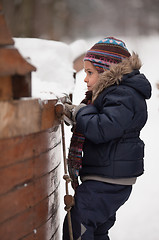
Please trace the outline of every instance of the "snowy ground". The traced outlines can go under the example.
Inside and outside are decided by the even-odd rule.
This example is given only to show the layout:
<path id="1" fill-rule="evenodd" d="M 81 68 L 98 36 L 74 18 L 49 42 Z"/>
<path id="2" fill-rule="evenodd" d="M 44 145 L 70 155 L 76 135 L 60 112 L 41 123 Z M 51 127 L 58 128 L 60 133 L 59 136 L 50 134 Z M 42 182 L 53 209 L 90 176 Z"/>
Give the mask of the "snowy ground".
<path id="1" fill-rule="evenodd" d="M 147 124 L 140 135 L 146 144 L 145 155 L 145 174 L 139 178 L 133 189 L 132 195 L 127 203 L 118 211 L 116 225 L 110 230 L 110 236 L 112 240 L 159 240 L 159 189 L 158 185 L 159 179 L 158 168 L 159 170 L 158 153 L 158 149 L 159 129 L 158 125 L 159 121 L 159 91 L 156 87 L 156 83 L 159 82 L 159 69 L 158 65 L 159 47 L 159 36 L 153 36 L 149 37 L 141 37 L 128 39 L 124 38 L 123 39 L 127 44 L 128 49 L 131 51 L 133 50 L 138 53 L 143 63 L 141 71 L 145 74 L 152 84 L 152 98 L 147 102 L 148 106 L 149 118 Z M 33 74 L 33 96 L 43 98 L 47 97 L 52 98 L 53 94 L 43 94 L 49 91 L 54 92 L 56 97 L 60 93 L 72 91 L 74 89 L 74 98 L 73 100 L 74 104 L 78 104 L 84 96 L 84 92 L 86 91 L 85 84 L 83 81 L 85 75 L 83 71 L 77 74 L 77 78 L 75 90 L 73 86 L 74 81 L 72 75 L 73 70 L 72 65 L 72 60 L 76 58 L 83 51 L 82 47 L 87 49 L 101 37 L 86 41 L 86 47 L 84 41 L 80 41 L 68 46 L 68 45 L 59 42 L 49 41 L 41 41 L 37 39 L 16 39 L 16 45 L 23 55 L 31 58 L 32 64 L 39 68 L 37 72 Z M 61 165 L 61 227 L 65 214 L 63 202 L 64 191 L 63 168 Z M 66 147 L 68 150 L 71 134 L 70 127 L 65 126 L 66 142 Z"/>
<path id="2" fill-rule="evenodd" d="M 159 128 L 158 126 L 159 122 L 159 91 L 156 87 L 156 84 L 159 80 L 159 69 L 158 65 L 159 45 L 159 36 L 146 38 L 130 39 L 123 38 L 127 44 L 128 49 L 133 50 L 138 53 L 143 63 L 143 66 L 141 70 L 148 78 L 152 85 L 152 98 L 147 101 L 148 106 L 149 118 L 146 126 L 142 131 L 141 136 L 144 141 L 146 146 L 145 151 L 145 174 L 138 179 L 133 189 L 132 195 L 127 203 L 118 211 L 116 224 L 114 226 L 110 231 L 110 236 L 112 240 L 159 240 L 159 189 L 158 185 L 159 179 L 159 161 L 158 150 Z M 85 75 L 82 70 L 77 76 L 77 83 L 74 92 L 74 103 L 78 104 L 83 97 L 86 89 L 83 80 Z M 65 126 L 66 140 L 66 145 L 69 146 L 70 132 L 70 128 Z M 63 210 L 63 205 L 61 205 L 61 223 L 63 220 L 65 213 Z M 62 194 L 61 201 L 63 201 L 63 196 L 64 182 L 63 179 L 61 184 Z"/>

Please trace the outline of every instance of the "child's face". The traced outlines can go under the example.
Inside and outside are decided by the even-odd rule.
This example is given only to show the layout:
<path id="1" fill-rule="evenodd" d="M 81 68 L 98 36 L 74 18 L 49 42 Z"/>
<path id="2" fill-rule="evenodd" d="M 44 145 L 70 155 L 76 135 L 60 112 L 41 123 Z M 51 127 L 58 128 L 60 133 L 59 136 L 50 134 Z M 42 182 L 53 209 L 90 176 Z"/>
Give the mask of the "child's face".
<path id="1" fill-rule="evenodd" d="M 92 88 L 94 85 L 99 79 L 99 74 L 95 67 L 94 66 L 90 61 L 84 61 L 84 68 L 86 75 L 86 76 L 84 80 L 85 83 L 87 83 L 87 88 L 88 90 L 92 90 Z"/>

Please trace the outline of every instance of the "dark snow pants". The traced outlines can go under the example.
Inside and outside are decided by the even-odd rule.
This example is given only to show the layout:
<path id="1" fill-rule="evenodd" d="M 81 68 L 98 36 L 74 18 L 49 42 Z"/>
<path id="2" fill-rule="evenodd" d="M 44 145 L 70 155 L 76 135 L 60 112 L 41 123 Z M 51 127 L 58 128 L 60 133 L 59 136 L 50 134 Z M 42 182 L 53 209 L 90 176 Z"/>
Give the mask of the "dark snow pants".
<path id="1" fill-rule="evenodd" d="M 116 217 L 116 212 L 120 207 L 122 205 L 126 202 L 130 195 L 132 188 L 132 186 L 119 185 L 115 184 L 110 184 L 102 182 L 89 180 L 84 182 L 77 188 L 75 198 L 75 206 L 71 208 L 71 213 L 73 233 L 73 240 L 109 240 L 108 234 L 108 230 L 114 225 Z M 69 236 L 67 219 L 67 215 L 66 215 L 63 226 L 63 240 L 70 240 Z"/>

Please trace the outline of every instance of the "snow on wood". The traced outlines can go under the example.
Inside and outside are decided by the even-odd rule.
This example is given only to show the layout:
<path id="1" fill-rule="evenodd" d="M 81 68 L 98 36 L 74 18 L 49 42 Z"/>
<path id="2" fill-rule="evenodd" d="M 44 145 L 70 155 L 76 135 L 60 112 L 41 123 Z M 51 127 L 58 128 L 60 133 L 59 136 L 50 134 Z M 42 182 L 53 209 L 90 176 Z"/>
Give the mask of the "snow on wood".
<path id="1" fill-rule="evenodd" d="M 39 97 L 42 99 L 50 99 L 55 98 L 61 96 L 65 93 L 69 94 L 73 92 L 75 84 L 73 62 L 75 59 L 84 53 L 86 48 L 84 40 L 78 41 L 69 45 L 65 43 L 56 41 L 40 39 L 32 38 L 14 38 L 15 45 L 20 51 L 24 58 L 26 58 L 37 68 L 36 72 L 32 73 L 32 97 Z"/>

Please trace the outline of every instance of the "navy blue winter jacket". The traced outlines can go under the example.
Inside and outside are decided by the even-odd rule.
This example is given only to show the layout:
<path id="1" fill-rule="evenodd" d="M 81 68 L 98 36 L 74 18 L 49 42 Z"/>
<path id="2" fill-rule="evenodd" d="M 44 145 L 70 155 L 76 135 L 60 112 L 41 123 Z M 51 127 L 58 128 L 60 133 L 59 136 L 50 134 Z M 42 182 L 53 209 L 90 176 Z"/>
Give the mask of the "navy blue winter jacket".
<path id="1" fill-rule="evenodd" d="M 82 169 L 80 171 L 80 176 L 89 175 L 97 175 L 109 178 L 127 178 L 136 177 L 143 174 L 144 168 L 143 160 L 144 156 L 144 142 L 139 138 L 140 132 L 147 120 L 147 107 L 145 99 L 149 99 L 151 95 L 151 85 L 144 75 L 139 72 L 140 66 L 140 61 L 135 54 L 123 63 L 115 65 L 114 69 L 103 73 L 99 82 L 94 91 L 95 98 L 93 104 L 84 107 L 79 110 L 76 117 L 77 130 L 85 135 L 85 141 L 83 149 Z"/>

